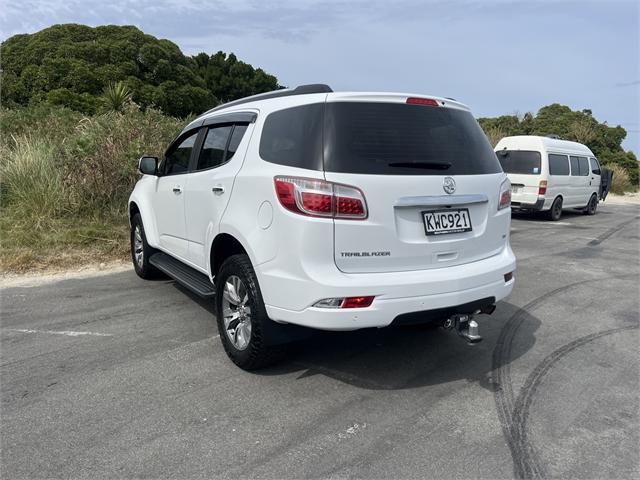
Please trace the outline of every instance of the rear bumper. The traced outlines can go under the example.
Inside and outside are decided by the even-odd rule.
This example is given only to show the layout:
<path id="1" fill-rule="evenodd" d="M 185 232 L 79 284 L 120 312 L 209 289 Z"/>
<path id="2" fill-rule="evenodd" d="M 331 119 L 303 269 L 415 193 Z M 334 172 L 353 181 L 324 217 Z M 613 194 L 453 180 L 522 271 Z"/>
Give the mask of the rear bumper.
<path id="1" fill-rule="evenodd" d="M 375 274 L 345 274 L 335 269 L 333 274 L 323 279 L 316 278 L 313 282 L 297 290 L 307 297 L 309 306 L 299 310 L 295 310 L 272 304 L 265 298 L 267 312 L 270 318 L 276 321 L 325 330 L 355 330 L 364 328 L 389 326 L 397 318 L 407 314 L 451 308 L 487 299 L 500 300 L 509 295 L 513 289 L 514 279 L 505 283 L 504 274 L 515 271 L 515 258 L 510 247 L 506 246 L 500 254 L 469 264 L 422 271 Z M 375 295 L 375 299 L 370 307 L 358 309 L 341 309 L 319 308 L 311 306 L 320 299 L 326 298 Z M 425 321 L 430 321 L 429 315 L 425 315 Z"/>
<path id="2" fill-rule="evenodd" d="M 538 200 L 532 203 L 513 201 L 511 202 L 511 206 L 512 210 L 519 211 L 542 211 L 544 208 L 545 198 L 538 198 Z"/>

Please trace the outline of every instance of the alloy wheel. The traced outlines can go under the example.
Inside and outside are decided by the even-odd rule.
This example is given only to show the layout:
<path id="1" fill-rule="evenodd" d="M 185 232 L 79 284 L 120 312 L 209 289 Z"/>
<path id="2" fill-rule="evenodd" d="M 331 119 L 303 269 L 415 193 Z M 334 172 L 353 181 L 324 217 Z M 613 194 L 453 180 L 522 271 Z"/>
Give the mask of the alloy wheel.
<path id="1" fill-rule="evenodd" d="M 248 303 L 249 299 L 247 289 L 242 280 L 238 276 L 232 275 L 227 278 L 224 286 L 222 302 L 222 313 L 224 322 L 225 332 L 228 338 L 237 350 L 243 350 L 247 348 L 250 342 L 251 336 L 251 309 Z"/>

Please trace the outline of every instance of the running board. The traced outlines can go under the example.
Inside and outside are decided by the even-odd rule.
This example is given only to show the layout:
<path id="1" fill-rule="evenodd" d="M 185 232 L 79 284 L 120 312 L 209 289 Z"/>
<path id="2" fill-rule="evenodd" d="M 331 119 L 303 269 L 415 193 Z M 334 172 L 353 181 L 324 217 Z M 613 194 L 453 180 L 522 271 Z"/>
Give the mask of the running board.
<path id="1" fill-rule="evenodd" d="M 215 296 L 215 288 L 209 279 L 208 276 L 188 266 L 176 259 L 164 253 L 160 252 L 153 255 L 149 258 L 149 263 L 173 279 L 180 284 L 199 296 L 205 298 L 209 298 Z"/>

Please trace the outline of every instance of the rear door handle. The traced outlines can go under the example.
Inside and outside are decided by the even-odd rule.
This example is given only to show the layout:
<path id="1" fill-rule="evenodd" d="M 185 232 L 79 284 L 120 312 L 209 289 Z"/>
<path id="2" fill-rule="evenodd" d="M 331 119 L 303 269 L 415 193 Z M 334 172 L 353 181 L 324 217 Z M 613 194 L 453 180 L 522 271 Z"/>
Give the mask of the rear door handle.
<path id="1" fill-rule="evenodd" d="M 220 185 L 215 185 L 217 186 L 212 187 L 212 192 L 216 194 L 221 194 L 225 192 L 225 190 L 224 186 Z"/>
<path id="2" fill-rule="evenodd" d="M 178 185 L 174 185 L 172 189 L 175 194 L 181 194 L 182 192 L 182 187 Z"/>

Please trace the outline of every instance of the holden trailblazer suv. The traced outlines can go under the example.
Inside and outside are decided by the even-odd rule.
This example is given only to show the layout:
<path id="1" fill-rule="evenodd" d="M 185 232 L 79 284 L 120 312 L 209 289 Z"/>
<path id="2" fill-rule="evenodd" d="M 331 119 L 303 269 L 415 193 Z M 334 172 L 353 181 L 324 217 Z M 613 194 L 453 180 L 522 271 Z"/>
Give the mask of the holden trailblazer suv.
<path id="1" fill-rule="evenodd" d="M 256 369 L 274 361 L 285 343 L 313 329 L 341 331 L 436 321 L 473 343 L 481 340 L 473 315 L 493 312 L 496 302 L 510 294 L 514 284 L 515 257 L 510 247 L 510 184 L 483 132 L 466 106 L 450 98 L 394 93 L 335 93 L 327 85 L 307 85 L 237 100 L 212 109 L 191 122 L 170 145 L 162 159 L 145 156 L 139 162 L 141 177 L 130 197 L 131 251 L 136 274 L 145 279 L 162 272 L 202 297 L 214 298 L 220 339 L 230 359 L 242 369 Z"/>

